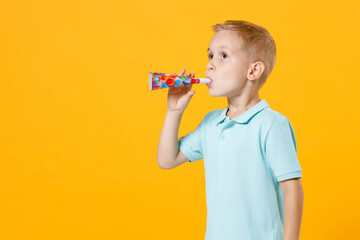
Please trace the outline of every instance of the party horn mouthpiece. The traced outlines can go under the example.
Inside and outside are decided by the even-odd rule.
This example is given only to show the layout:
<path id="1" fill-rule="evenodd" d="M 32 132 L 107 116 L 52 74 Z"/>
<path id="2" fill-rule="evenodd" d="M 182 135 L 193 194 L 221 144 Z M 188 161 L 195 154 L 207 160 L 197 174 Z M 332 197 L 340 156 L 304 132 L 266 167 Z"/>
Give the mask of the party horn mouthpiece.
<path id="1" fill-rule="evenodd" d="M 149 82 L 149 86 L 150 90 L 154 90 L 159 89 L 174 87 L 191 84 L 208 83 L 210 82 L 210 79 L 206 78 L 191 78 L 185 77 L 181 75 L 174 75 L 165 73 L 153 72 L 149 72 L 148 80 Z"/>

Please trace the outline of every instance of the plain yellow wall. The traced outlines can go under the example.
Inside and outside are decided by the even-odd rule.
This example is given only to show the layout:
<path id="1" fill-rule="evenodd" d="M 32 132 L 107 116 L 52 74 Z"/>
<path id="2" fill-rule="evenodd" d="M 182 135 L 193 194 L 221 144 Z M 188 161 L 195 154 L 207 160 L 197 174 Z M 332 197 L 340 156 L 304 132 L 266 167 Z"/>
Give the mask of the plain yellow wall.
<path id="1" fill-rule="evenodd" d="M 358 1 L 209 1 L 61 1 L 0 1 L 0 239 L 203 239 L 206 227 L 205 181 L 203 159 L 171 170 L 161 170 L 157 164 L 157 145 L 166 111 L 167 89 L 149 91 L 147 77 L 149 72 L 179 73 L 182 68 L 195 73 L 195 77 L 204 77 L 207 61 L 206 51 L 213 33 L 210 26 L 229 20 L 245 20 L 264 26 L 272 35 L 277 45 L 277 61 L 274 71 L 260 92 L 261 99 L 266 99 L 271 108 L 287 116 L 294 128 L 297 141 L 298 157 L 303 170 L 304 208 L 300 239 L 359 239 L 358 222 L 360 216 L 359 201 L 359 128 L 360 118 L 359 49 L 360 5 Z M 212 98 L 204 84 L 192 86 L 196 92 L 184 114 L 179 133 L 179 138 L 194 129 L 208 111 L 226 108 L 226 98 Z"/>

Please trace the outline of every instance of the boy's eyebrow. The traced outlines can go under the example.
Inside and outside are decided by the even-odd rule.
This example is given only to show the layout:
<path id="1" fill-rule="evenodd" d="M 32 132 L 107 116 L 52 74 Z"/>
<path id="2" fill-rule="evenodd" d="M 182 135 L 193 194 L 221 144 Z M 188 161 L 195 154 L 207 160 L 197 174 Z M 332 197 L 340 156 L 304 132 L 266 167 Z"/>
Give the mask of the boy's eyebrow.
<path id="1" fill-rule="evenodd" d="M 223 48 L 230 50 L 229 49 L 228 47 L 224 45 L 220 45 L 219 47 L 220 49 Z M 209 49 L 208 47 L 207 52 L 209 52 L 210 48 Z"/>

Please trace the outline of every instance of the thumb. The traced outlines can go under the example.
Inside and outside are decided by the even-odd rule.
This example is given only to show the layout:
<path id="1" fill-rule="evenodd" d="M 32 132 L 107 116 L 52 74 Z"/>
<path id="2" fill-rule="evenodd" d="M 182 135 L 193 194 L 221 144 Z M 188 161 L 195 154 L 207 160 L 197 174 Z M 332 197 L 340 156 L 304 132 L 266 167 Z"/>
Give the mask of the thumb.
<path id="1" fill-rule="evenodd" d="M 195 93 L 195 91 L 189 91 L 188 94 L 190 97 L 191 98 Z"/>

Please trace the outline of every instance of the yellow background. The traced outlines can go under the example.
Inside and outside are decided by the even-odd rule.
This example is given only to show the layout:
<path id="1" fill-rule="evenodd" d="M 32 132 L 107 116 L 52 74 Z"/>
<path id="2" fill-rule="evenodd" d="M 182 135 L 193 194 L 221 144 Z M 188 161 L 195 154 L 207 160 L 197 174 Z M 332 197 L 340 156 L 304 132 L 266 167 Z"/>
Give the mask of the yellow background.
<path id="1" fill-rule="evenodd" d="M 149 72 L 179 73 L 182 68 L 195 73 L 195 77 L 204 77 L 207 60 L 206 51 L 213 33 L 210 26 L 229 20 L 245 20 L 264 26 L 272 34 L 277 46 L 277 61 L 274 71 L 260 92 L 260 99 L 266 99 L 271 108 L 287 116 L 294 128 L 297 141 L 298 157 L 303 170 L 304 208 L 300 239 L 360 239 L 358 223 L 360 215 L 359 200 L 359 105 L 359 49 L 360 5 L 358 1 L 190 1 L 21 1 L 3 1 L 0 6 L 0 239 L 203 239 L 206 228 L 205 181 L 203 160 L 185 164 L 171 170 L 159 169 L 156 158 L 158 141 L 167 108 L 167 89 L 149 91 L 147 77 Z M 196 92 L 184 114 L 179 133 L 179 137 L 193 130 L 209 110 L 226 108 L 226 98 L 214 98 L 209 95 L 206 85 L 193 85 Z"/>

